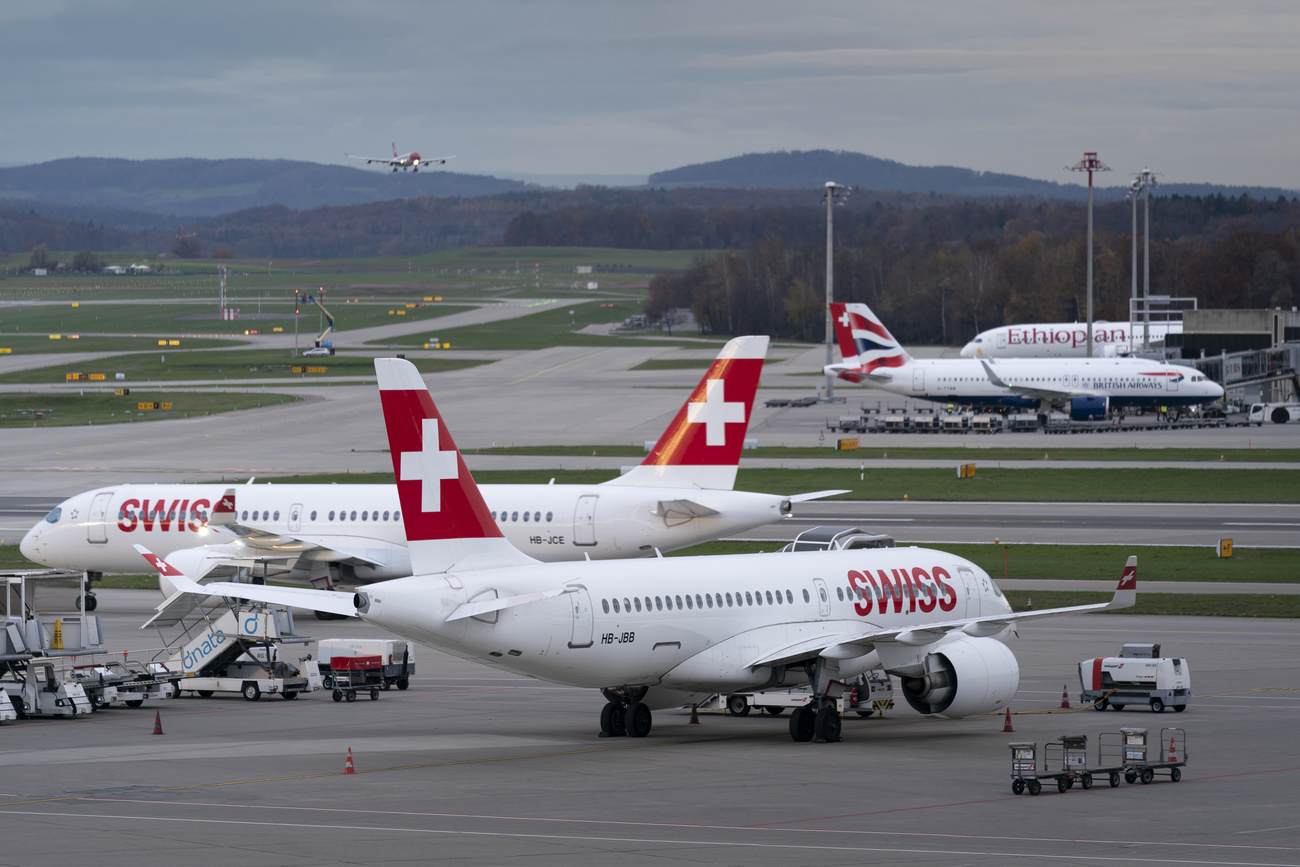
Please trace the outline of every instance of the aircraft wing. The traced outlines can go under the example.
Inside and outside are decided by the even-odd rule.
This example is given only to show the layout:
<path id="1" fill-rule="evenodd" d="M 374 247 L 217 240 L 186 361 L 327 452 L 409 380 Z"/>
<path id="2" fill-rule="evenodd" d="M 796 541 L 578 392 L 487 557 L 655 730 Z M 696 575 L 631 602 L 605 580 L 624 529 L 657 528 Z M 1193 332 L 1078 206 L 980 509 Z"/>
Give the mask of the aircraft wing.
<path id="1" fill-rule="evenodd" d="M 781 665 L 819 657 L 834 659 L 851 659 L 870 653 L 879 643 L 894 642 L 910 646 L 926 646 L 958 631 L 969 637 L 989 637 L 1000 633 L 1022 621 L 1060 615 L 1127 608 L 1136 603 L 1136 556 L 1130 556 L 1110 602 L 956 619 L 942 622 L 862 632 L 843 632 L 818 636 L 765 652 L 749 663 L 750 667 Z"/>
<path id="2" fill-rule="evenodd" d="M 346 616 L 356 616 L 356 610 L 350 595 L 342 593 L 302 588 L 291 588 L 230 582 L 198 583 L 141 545 L 133 545 L 135 549 L 164 577 L 168 579 L 178 592 L 160 606 L 160 615 L 163 608 L 170 607 L 180 594 L 192 594 L 204 597 L 217 596 L 246 599 L 277 605 L 291 606 Z"/>
<path id="3" fill-rule="evenodd" d="M 388 157 L 376 158 L 370 158 L 362 156 L 353 155 L 345 153 L 347 157 L 358 160 L 362 160 L 368 164 L 377 162 L 387 164 L 392 162 L 392 158 Z"/>
<path id="4" fill-rule="evenodd" d="M 434 158 L 429 158 L 421 157 L 420 162 L 423 164 L 445 164 L 448 160 L 455 159 L 456 155 L 449 155 L 449 156 Z"/>
<path id="5" fill-rule="evenodd" d="M 1092 397 L 1097 396 L 1097 392 L 1093 390 L 1069 389 L 1059 389 L 1041 385 L 1032 386 L 1007 383 L 997 376 L 990 364 L 985 359 L 979 358 L 980 363 L 985 369 L 991 383 L 997 387 L 1007 389 L 1013 393 L 1041 400 L 1052 401 L 1060 401 L 1082 397 Z"/>
<path id="6" fill-rule="evenodd" d="M 237 517 L 236 501 L 237 493 L 235 488 L 228 488 L 218 502 L 209 519 L 210 526 L 237 537 L 246 546 L 227 559 L 238 560 L 289 559 L 310 551 L 323 553 L 327 557 L 332 554 L 344 559 L 356 560 L 370 565 L 385 566 L 388 562 L 374 546 L 362 544 L 363 540 L 336 536 L 307 536 L 296 534 L 287 535 L 261 529 L 253 525 L 241 523 Z"/>

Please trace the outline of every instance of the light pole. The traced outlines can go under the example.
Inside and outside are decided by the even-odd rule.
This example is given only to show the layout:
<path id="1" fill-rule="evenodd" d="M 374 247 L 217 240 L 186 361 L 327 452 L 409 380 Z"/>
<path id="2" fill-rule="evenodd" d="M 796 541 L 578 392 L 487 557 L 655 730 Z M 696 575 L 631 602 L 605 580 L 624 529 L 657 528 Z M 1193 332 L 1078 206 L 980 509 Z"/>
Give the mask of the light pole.
<path id="1" fill-rule="evenodd" d="M 1138 176 L 1144 196 L 1144 242 L 1143 315 L 1144 335 L 1143 346 L 1144 350 L 1150 350 L 1149 330 L 1150 312 L 1149 308 L 1150 298 L 1149 284 L 1150 270 L 1150 233 L 1149 222 L 1150 190 L 1155 184 L 1155 174 L 1145 167 Z"/>
<path id="2" fill-rule="evenodd" d="M 1139 177 L 1135 176 L 1129 187 L 1129 196 L 1132 202 L 1131 267 L 1131 296 L 1128 341 L 1129 350 L 1133 350 L 1134 328 L 1134 316 L 1138 294 L 1137 261 L 1137 201 L 1140 188 Z"/>
<path id="3" fill-rule="evenodd" d="M 1087 259 L 1087 357 L 1093 357 L 1093 173 L 1111 170 L 1098 159 L 1096 152 L 1085 152 L 1084 159 L 1070 168 L 1074 171 L 1087 171 L 1088 177 Z"/>
<path id="4" fill-rule="evenodd" d="M 825 321 L 826 363 L 828 367 L 833 364 L 834 330 L 830 305 L 833 300 L 833 207 L 838 202 L 842 204 L 852 189 L 828 180 L 825 185 L 824 199 L 827 209 L 826 254 L 826 314 Z M 834 374 L 826 373 L 826 398 L 829 402 L 833 397 Z"/>

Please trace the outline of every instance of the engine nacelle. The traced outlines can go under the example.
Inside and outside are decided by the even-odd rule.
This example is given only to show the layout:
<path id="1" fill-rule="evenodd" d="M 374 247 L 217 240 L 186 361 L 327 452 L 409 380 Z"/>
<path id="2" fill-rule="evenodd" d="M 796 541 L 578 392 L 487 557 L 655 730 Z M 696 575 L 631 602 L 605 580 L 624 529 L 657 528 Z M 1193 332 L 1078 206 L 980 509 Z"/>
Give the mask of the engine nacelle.
<path id="1" fill-rule="evenodd" d="M 1072 398 L 1069 403 L 1069 415 L 1071 420 L 1078 421 L 1101 420 L 1105 418 L 1108 410 L 1108 397 L 1104 395 Z"/>
<path id="2" fill-rule="evenodd" d="M 1007 704 L 1018 688 L 1019 676 L 1017 661 L 1011 651 L 999 641 L 989 638 L 963 638 L 942 646 L 924 658 L 925 675 L 918 677 L 902 677 L 902 692 L 908 704 L 920 713 L 951 719 L 991 712 Z"/>

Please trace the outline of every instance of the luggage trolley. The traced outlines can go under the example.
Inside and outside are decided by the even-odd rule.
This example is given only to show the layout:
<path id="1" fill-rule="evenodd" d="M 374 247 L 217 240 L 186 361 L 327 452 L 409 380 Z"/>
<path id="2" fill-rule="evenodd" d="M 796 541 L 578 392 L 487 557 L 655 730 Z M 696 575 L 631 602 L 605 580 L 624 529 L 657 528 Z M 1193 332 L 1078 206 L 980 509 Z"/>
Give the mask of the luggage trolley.
<path id="1" fill-rule="evenodd" d="M 1139 780 L 1144 784 L 1152 782 L 1156 773 L 1167 773 L 1173 783 L 1181 780 L 1181 769 L 1187 762 L 1184 729 L 1175 727 L 1167 727 L 1160 730 L 1159 743 L 1148 744 L 1148 730 L 1144 728 L 1122 728 L 1117 732 L 1103 732 L 1099 739 L 1099 765 L 1111 765 L 1103 770 L 1109 774 L 1111 787 L 1117 786 L 1121 772 L 1125 781 L 1131 784 Z"/>
<path id="2" fill-rule="evenodd" d="M 383 659 L 379 656 L 335 656 L 330 659 L 330 675 L 333 685 L 332 699 L 337 703 L 345 699 L 350 702 L 356 701 L 358 690 L 368 690 L 372 701 L 378 700 L 381 686 L 384 680 L 383 671 Z"/>
<path id="3" fill-rule="evenodd" d="M 1020 795 L 1027 790 L 1030 795 L 1039 795 L 1044 781 L 1054 781 L 1059 792 L 1063 793 L 1072 787 L 1077 780 L 1083 789 L 1092 788 L 1094 772 L 1089 770 L 1086 763 L 1087 739 L 1086 735 L 1063 735 L 1059 741 L 1046 743 L 1044 747 L 1044 773 L 1037 773 L 1037 744 L 1030 742 L 1016 742 L 1008 745 L 1012 752 L 1012 794 Z"/>

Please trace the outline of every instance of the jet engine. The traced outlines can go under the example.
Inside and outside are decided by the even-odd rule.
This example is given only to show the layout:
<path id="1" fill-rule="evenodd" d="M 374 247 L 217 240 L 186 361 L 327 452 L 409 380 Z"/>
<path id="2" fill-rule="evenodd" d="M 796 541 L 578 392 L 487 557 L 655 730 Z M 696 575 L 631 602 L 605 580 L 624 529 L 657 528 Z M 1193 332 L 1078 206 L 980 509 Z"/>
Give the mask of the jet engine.
<path id="1" fill-rule="evenodd" d="M 901 677 L 903 695 L 910 706 L 921 713 L 950 719 L 990 712 L 1007 704 L 1018 688 L 1019 675 L 1017 662 L 1011 651 L 999 641 L 989 638 L 964 638 L 944 645 L 923 659 L 925 675 L 918 677 Z"/>
<path id="2" fill-rule="evenodd" d="M 1108 396 L 1095 396 L 1072 398 L 1069 402 L 1069 415 L 1071 420 L 1078 421 L 1101 420 L 1105 418 L 1108 410 Z"/>

